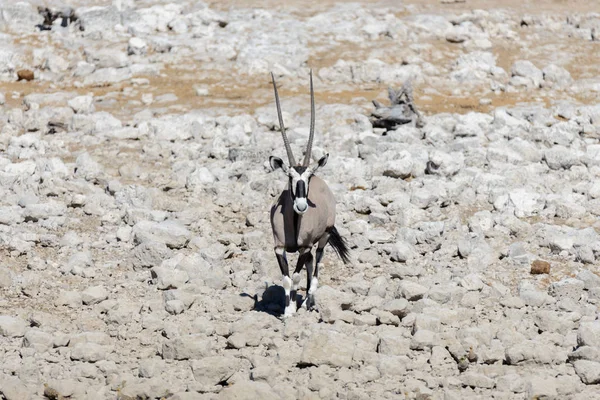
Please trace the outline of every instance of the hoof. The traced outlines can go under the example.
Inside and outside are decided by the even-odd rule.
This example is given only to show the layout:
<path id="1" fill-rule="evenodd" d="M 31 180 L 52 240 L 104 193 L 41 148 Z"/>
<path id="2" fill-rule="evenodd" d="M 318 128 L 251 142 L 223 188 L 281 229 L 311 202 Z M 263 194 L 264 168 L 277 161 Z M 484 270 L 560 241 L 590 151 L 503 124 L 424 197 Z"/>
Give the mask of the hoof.
<path id="1" fill-rule="evenodd" d="M 287 307 L 286 307 L 282 316 L 285 319 L 290 317 L 296 313 L 296 307 L 291 305 Z"/>
<path id="2" fill-rule="evenodd" d="M 308 291 L 306 299 L 304 300 L 302 304 L 302 308 L 304 308 L 308 310 L 312 309 L 315 305 L 314 293 L 316 292 L 318 285 L 318 279 L 314 276 L 311 281 L 311 283 L 309 291 Z"/>
<path id="3" fill-rule="evenodd" d="M 302 303 L 301 308 L 307 310 L 309 309 L 309 300 L 307 297 Z"/>
<path id="4" fill-rule="evenodd" d="M 309 295 L 302 303 L 301 308 L 302 308 L 306 310 L 310 310 L 314 308 L 314 299 L 312 295 Z"/>

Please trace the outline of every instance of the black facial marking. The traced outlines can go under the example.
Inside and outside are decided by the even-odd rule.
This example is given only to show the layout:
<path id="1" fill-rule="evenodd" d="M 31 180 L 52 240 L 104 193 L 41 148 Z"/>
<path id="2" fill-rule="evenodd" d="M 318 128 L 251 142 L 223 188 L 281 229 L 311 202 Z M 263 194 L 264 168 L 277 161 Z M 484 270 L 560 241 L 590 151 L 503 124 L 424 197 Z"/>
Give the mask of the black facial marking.
<path id="1" fill-rule="evenodd" d="M 297 173 L 301 175 L 306 171 L 307 167 L 305 166 L 294 166 L 293 168 L 295 169 Z"/>
<path id="2" fill-rule="evenodd" d="M 297 182 L 296 189 L 296 194 L 295 192 L 296 197 L 303 198 L 307 197 L 306 196 L 306 186 L 304 181 L 301 180 Z"/>

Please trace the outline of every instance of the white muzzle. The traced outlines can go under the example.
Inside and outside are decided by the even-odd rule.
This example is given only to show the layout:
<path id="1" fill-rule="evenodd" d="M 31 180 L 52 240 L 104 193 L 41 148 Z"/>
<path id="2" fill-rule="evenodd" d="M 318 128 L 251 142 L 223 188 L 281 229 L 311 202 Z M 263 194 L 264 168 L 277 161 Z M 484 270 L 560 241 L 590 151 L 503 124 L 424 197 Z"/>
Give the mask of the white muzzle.
<path id="1" fill-rule="evenodd" d="M 296 213 L 301 215 L 305 213 L 308 209 L 308 205 L 307 200 L 306 198 L 296 198 L 294 201 L 293 208 Z"/>

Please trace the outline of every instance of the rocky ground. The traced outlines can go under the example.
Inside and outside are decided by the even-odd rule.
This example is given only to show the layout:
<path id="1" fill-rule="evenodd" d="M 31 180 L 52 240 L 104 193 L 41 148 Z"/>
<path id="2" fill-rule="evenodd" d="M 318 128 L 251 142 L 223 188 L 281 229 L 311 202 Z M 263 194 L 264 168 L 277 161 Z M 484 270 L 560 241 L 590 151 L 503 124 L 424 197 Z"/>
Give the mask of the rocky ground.
<path id="1" fill-rule="evenodd" d="M 0 4 L 0 399 L 108 399 L 330 399 L 600 399 L 600 267 L 600 103 L 600 15 L 593 2 L 550 0 L 531 1 L 433 0 L 352 3 L 259 1 L 199 2 L 42 0 Z M 331 154 L 321 173 L 338 200 L 337 228 L 352 246 L 352 263 L 346 266 L 327 248 L 315 308 L 282 321 L 281 275 L 273 252 L 268 210 L 287 179 L 268 168 L 268 155 L 284 156 L 268 72 L 273 71 L 279 81 L 285 120 L 297 159 L 301 157 L 309 127 L 308 68 L 314 68 L 318 126 L 312 157 Z M 373 99 L 386 105 L 387 86 L 397 88 L 410 80 L 422 119 L 389 130 L 372 127 Z"/>

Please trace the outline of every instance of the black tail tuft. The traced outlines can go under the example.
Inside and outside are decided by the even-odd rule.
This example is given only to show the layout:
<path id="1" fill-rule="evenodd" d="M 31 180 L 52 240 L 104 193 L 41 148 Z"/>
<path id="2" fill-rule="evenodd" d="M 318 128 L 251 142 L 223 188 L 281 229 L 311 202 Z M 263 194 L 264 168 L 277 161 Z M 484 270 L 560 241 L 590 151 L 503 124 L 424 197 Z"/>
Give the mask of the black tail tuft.
<path id="1" fill-rule="evenodd" d="M 337 254 L 343 261 L 347 265 L 350 261 L 350 257 L 349 259 L 350 251 L 348 245 L 346 241 L 339 233 L 335 227 L 332 227 L 329 232 L 330 234 L 328 242 L 333 248 Z"/>

